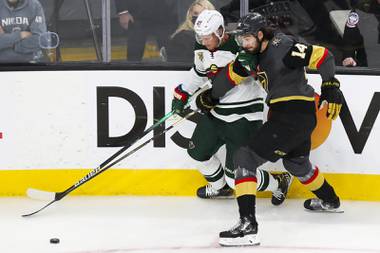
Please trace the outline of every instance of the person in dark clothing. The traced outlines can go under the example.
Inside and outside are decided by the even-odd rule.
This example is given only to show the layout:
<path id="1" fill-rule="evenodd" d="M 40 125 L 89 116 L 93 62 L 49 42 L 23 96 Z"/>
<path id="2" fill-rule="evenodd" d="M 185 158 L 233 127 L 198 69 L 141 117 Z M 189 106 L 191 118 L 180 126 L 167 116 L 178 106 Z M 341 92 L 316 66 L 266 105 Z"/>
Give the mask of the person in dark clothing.
<path id="1" fill-rule="evenodd" d="M 44 14 L 44 10 L 38 0 L 0 0 L 0 62 L 10 62 L 14 63 L 33 62 L 39 61 L 42 56 L 39 40 L 41 34 L 46 33 L 46 26 Z"/>
<path id="2" fill-rule="evenodd" d="M 358 27 L 359 23 L 359 14 L 355 10 L 351 10 L 348 16 L 343 36 L 344 47 L 343 50 L 343 58 L 342 65 L 346 67 L 353 67 L 357 66 L 366 67 L 368 66 L 366 49 L 365 49 L 363 37 Z"/>
<path id="3" fill-rule="evenodd" d="M 167 0 L 163 0 L 159 1 L 155 0 L 142 0 L 138 1 L 134 0 L 115 0 L 115 3 L 118 14 L 121 27 L 127 31 L 127 59 L 130 61 L 142 61 L 145 45 L 149 35 L 153 35 L 157 41 L 158 47 L 160 48 L 166 45 L 169 39 L 170 34 L 174 31 L 178 21 L 177 14 Z"/>
<path id="4" fill-rule="evenodd" d="M 297 41 L 293 36 L 277 33 L 269 26 L 266 19 L 260 13 L 251 13 L 241 18 L 235 34 L 235 38 L 244 50 L 243 54 L 238 53 L 237 60 L 232 62 L 214 77 L 212 91 L 207 93 L 201 92 L 198 107 L 205 111 L 215 107 L 222 96 L 234 87 L 238 86 L 244 78 L 256 73 L 263 87 L 267 92 L 266 102 L 271 112 L 267 122 L 250 138 L 248 144 L 239 148 L 234 155 L 235 183 L 235 192 L 239 208 L 240 219 L 234 227 L 219 234 L 219 243 L 223 246 L 259 245 L 260 241 L 257 236 L 258 228 L 255 211 L 257 181 L 256 174 L 257 168 L 268 161 L 275 162 L 281 159 L 286 170 L 299 179 L 302 184 L 318 197 L 304 201 L 304 207 L 310 211 L 339 212 L 340 201 L 332 186 L 328 183 L 316 165 L 311 164 L 309 157 L 311 146 L 311 135 L 316 125 L 314 90 L 307 82 L 305 71 L 305 67 L 318 70 L 322 79 L 320 103 L 320 107 L 327 106 L 327 118 L 336 119 L 339 115 L 344 98 L 340 88 L 340 83 L 335 77 L 335 68 L 334 57 L 326 48 Z M 258 64 L 252 56 L 256 55 L 259 59 Z"/>

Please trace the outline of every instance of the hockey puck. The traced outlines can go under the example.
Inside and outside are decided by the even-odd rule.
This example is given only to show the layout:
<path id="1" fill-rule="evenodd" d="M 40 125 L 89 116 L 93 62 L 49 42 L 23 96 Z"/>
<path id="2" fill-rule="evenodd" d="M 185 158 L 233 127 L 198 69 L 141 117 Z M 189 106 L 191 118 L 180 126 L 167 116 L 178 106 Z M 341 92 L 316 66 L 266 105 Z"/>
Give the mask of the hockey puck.
<path id="1" fill-rule="evenodd" d="M 51 238 L 50 241 L 51 244 L 58 244 L 60 242 L 59 238 Z"/>

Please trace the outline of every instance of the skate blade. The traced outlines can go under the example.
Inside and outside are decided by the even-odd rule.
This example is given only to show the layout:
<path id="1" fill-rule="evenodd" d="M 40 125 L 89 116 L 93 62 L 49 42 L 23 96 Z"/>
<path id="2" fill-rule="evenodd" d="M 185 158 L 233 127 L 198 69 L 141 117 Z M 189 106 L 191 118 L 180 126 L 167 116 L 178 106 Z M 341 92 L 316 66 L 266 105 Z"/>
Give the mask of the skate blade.
<path id="1" fill-rule="evenodd" d="M 306 211 L 316 213 L 344 213 L 344 210 L 340 208 L 331 210 L 313 210 L 307 209 L 305 208 Z"/>
<path id="2" fill-rule="evenodd" d="M 226 199 L 234 199 L 236 198 L 235 195 L 228 195 L 230 196 L 225 196 L 211 197 L 205 198 L 197 196 L 199 199 L 210 200 Z"/>
<path id="3" fill-rule="evenodd" d="M 253 235 L 247 235 L 243 237 L 231 238 L 219 238 L 219 244 L 224 247 L 239 247 L 256 246 L 260 245 L 260 241 L 257 235 L 257 234 Z"/>
<path id="4" fill-rule="evenodd" d="M 235 196 L 233 195 L 229 196 L 222 196 L 211 198 L 209 199 L 235 199 Z"/>

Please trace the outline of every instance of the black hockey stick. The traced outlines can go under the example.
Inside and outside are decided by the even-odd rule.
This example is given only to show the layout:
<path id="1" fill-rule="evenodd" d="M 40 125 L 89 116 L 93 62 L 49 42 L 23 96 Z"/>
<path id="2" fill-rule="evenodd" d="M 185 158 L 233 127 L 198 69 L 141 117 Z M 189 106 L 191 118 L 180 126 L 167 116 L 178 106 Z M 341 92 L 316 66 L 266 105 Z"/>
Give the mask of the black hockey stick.
<path id="1" fill-rule="evenodd" d="M 143 137 L 151 131 L 160 125 L 173 115 L 175 115 L 175 111 L 173 110 L 167 114 L 157 122 L 153 125 L 144 131 L 139 137 L 132 141 L 115 153 L 100 165 L 94 169 L 76 183 L 64 191 L 60 192 L 54 192 L 44 191 L 36 189 L 30 188 L 27 189 L 27 195 L 31 198 L 36 199 L 40 199 L 50 201 L 56 200 L 57 201 L 61 199 L 69 193 L 77 188 L 81 185 L 98 175 L 105 170 L 104 167 Z M 200 89 L 193 94 L 185 106 L 185 108 L 189 106 L 192 100 L 198 95 L 211 87 L 211 84 L 208 80 Z"/>
<path id="2" fill-rule="evenodd" d="M 192 111 L 184 116 L 184 117 L 178 120 L 158 134 L 155 135 L 126 154 L 109 164 L 103 168 L 101 168 L 87 179 L 85 179 L 87 176 L 91 174 L 91 172 L 88 174 L 76 184 L 72 186 L 66 190 L 62 192 L 45 192 L 41 194 L 52 195 L 53 195 L 54 199 L 52 200 L 47 204 L 41 208 L 34 212 L 22 215 L 22 217 L 28 217 L 33 215 L 43 210 L 55 202 L 59 201 L 61 199 L 80 185 L 89 180 L 95 177 L 116 164 L 123 160 L 137 151 L 146 145 L 151 141 L 157 138 L 170 130 L 181 122 L 187 119 L 199 111 L 199 109 L 195 111 Z M 80 181 L 85 180 L 82 182 Z"/>
<path id="3" fill-rule="evenodd" d="M 33 199 L 40 199 L 50 201 L 56 200 L 56 201 L 61 199 L 69 193 L 77 188 L 81 185 L 90 180 L 99 174 L 104 171 L 104 167 L 138 141 L 151 131 L 160 125 L 173 115 L 175 115 L 175 111 L 173 110 L 167 114 L 157 122 L 142 133 L 143 134 L 130 142 L 115 153 L 100 165 L 94 169 L 76 183 L 64 191 L 60 192 L 54 192 L 44 191 L 36 189 L 30 188 L 27 189 L 27 196 Z M 194 93 L 186 104 L 185 108 L 189 106 L 192 100 L 198 95 L 211 87 L 211 84 L 208 80 L 199 90 Z"/>
<path id="4" fill-rule="evenodd" d="M 170 126 L 165 129 L 161 132 L 155 135 L 151 138 L 141 144 L 135 148 L 125 154 L 110 164 L 105 167 L 105 169 L 107 169 L 111 167 L 120 162 L 140 149 L 146 145 L 153 140 L 167 132 L 177 125 L 181 122 L 189 118 L 201 110 L 198 109 L 194 111 L 192 111 L 187 114 L 182 118 L 178 120 Z"/>
<path id="5" fill-rule="evenodd" d="M 140 139 L 159 126 L 169 118 L 174 115 L 174 111 L 171 111 L 158 121 L 150 127 L 144 131 L 141 135 L 130 142 L 115 153 L 96 168 L 91 171 L 87 174 L 81 179 L 73 185 L 64 191 L 60 192 L 52 192 L 39 190 L 31 188 L 27 189 L 27 195 L 34 199 L 41 199 L 51 201 L 51 202 L 36 212 L 26 215 L 21 216 L 26 217 L 34 214 L 45 208 L 56 201 L 58 201 L 77 188 L 86 182 L 94 178 L 106 170 L 105 166 L 121 154 Z"/>

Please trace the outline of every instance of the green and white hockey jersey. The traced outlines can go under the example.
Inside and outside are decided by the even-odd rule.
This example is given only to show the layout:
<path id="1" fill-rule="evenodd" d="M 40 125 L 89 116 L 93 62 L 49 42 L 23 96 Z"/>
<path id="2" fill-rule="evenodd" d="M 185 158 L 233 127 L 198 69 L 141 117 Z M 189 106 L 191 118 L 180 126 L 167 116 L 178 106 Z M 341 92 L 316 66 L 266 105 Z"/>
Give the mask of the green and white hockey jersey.
<path id="1" fill-rule="evenodd" d="M 240 84 L 231 89 L 220 99 L 220 103 L 210 112 L 214 117 L 227 122 L 232 122 L 241 119 L 243 117 L 250 121 L 263 120 L 264 98 L 264 91 L 259 84 L 251 77 L 249 77 Z M 197 43 L 195 44 L 194 57 L 194 65 L 190 72 L 189 80 L 182 85 L 182 89 L 192 95 L 199 87 L 203 86 L 205 82 L 232 61 L 234 61 L 239 51 L 239 47 L 233 37 L 229 37 L 219 48 L 214 51 L 210 51 L 205 47 Z"/>

